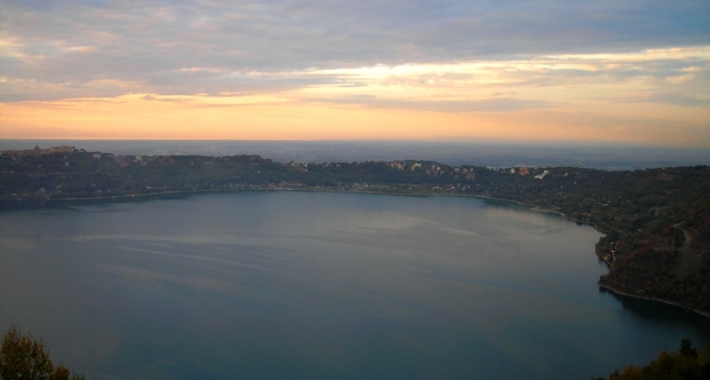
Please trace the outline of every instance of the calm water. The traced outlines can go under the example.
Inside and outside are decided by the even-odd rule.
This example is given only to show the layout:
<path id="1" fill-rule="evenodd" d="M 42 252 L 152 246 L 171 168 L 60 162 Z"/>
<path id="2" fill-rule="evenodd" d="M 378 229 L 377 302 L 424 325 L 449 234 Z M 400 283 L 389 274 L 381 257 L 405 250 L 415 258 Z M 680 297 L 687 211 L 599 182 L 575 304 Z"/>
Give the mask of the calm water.
<path id="1" fill-rule="evenodd" d="M 0 328 L 14 323 L 43 337 L 53 357 L 93 378 L 108 379 L 336 378 L 371 379 L 457 378 L 468 379 L 582 379 L 604 375 L 627 364 L 647 362 L 663 349 L 675 349 L 682 337 L 691 337 L 697 345 L 710 343 L 710 328 L 705 320 L 682 310 L 648 302 L 623 301 L 597 290 L 596 281 L 606 270 L 592 252 L 600 233 L 587 226 L 579 226 L 554 215 L 535 212 L 519 207 L 461 198 L 417 198 L 374 195 L 281 192 L 200 195 L 185 199 L 91 205 L 59 210 L 37 210 L 0 213 Z"/>

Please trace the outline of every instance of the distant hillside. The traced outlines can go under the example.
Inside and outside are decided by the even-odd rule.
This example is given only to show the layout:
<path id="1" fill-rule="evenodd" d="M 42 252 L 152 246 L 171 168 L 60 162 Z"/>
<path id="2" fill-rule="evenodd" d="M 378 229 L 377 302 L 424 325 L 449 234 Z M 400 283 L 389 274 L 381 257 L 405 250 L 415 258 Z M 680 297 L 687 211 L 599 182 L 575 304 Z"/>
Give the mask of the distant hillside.
<path id="1" fill-rule="evenodd" d="M 226 140 L 222 141 L 148 140 L 22 140 L 0 139 L 0 150 L 25 149 L 39 143 L 41 147 L 64 145 L 74 145 L 88 150 L 127 156 L 134 155 L 150 156 L 161 155 L 225 156 L 235 154 L 258 155 L 283 163 L 292 161 L 304 163 L 313 162 L 392 161 L 406 159 L 414 159 L 434 161 L 449 165 L 461 165 L 473 163 L 479 166 L 492 167 L 511 167 L 524 166 L 547 167 L 582 167 L 606 170 L 630 170 L 663 167 L 710 165 L 710 147 L 672 147 L 611 143 L 529 142 L 419 141 L 244 141 Z"/>

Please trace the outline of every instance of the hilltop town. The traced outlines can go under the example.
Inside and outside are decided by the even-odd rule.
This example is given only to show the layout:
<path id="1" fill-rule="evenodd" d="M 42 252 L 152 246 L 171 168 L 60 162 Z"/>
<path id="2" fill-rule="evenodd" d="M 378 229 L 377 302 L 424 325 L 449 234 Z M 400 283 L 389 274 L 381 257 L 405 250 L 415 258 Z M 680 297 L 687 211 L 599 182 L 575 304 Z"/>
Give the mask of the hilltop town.
<path id="1" fill-rule="evenodd" d="M 366 162 L 280 163 L 254 155 L 218 156 L 147 155 L 122 156 L 61 146 L 52 148 L 5 151 L 0 153 L 0 207 L 5 210 L 29 207 L 64 207 L 76 201 L 133 199 L 150 196 L 170 196 L 209 191 L 259 191 L 282 190 L 360 192 L 415 196 L 447 195 L 476 197 L 511 201 L 558 213 L 576 222 L 590 224 L 606 234 L 596 246 L 596 254 L 609 265 L 610 272 L 599 279 L 599 286 L 621 294 L 670 302 L 710 315 L 710 168 L 704 166 L 650 169 L 633 171 L 609 171 L 569 167 L 535 168 L 531 167 L 489 168 L 470 165 L 452 166 L 430 161 L 406 160 L 387 162 Z"/>

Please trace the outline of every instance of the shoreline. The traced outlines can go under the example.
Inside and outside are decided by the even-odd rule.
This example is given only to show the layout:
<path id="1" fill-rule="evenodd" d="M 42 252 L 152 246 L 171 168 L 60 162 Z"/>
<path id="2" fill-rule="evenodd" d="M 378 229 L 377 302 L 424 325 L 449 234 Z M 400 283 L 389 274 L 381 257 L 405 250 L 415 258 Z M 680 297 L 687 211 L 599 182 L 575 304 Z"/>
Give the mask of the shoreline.
<path id="1" fill-rule="evenodd" d="M 212 193 L 260 192 L 283 191 L 320 192 L 345 193 L 365 194 L 399 196 L 416 197 L 445 196 L 454 197 L 473 198 L 505 202 L 527 207 L 534 211 L 556 214 L 570 221 L 581 224 L 591 226 L 603 233 L 609 233 L 591 223 L 572 218 L 561 212 L 540 207 L 536 205 L 508 199 L 491 197 L 483 195 L 424 193 L 415 193 L 407 194 L 376 191 L 367 191 L 332 189 L 286 188 L 276 188 L 272 189 L 260 188 L 254 188 L 252 189 L 227 189 L 205 190 L 185 190 L 167 191 L 148 193 L 141 193 L 121 195 L 81 197 L 51 198 L 0 199 L 0 202 L 29 202 L 43 204 L 49 202 L 64 202 L 102 200 L 117 200 L 166 195 Z"/>
<path id="2" fill-rule="evenodd" d="M 335 189 L 331 190 L 326 189 L 290 188 L 279 188 L 273 189 L 255 188 L 253 189 L 232 189 L 210 190 L 186 190 L 136 194 L 78 198 L 60 198 L 19 200 L 15 199 L 2 200 L 1 202 L 35 202 L 41 204 L 54 201 L 63 202 L 75 202 L 101 200 L 123 200 L 166 195 L 170 195 L 210 193 L 266 192 L 277 191 L 322 192 L 358 194 L 383 195 L 417 197 L 445 196 L 454 197 L 472 198 L 504 202 L 526 207 L 533 211 L 556 214 L 569 221 L 589 226 L 604 234 L 609 233 L 592 223 L 577 220 L 568 216 L 561 212 L 544 208 L 531 204 L 513 200 L 491 197 L 483 195 L 445 194 L 430 193 L 426 194 L 399 194 L 376 191 L 359 191 Z M 672 301 L 626 293 L 607 285 L 603 285 L 598 282 L 596 286 L 620 296 L 659 302 L 691 311 L 710 319 L 710 312 L 704 312 Z M 603 260 L 599 255 L 595 249 L 595 255 Z"/>
<path id="3" fill-rule="evenodd" d="M 549 213 L 557 214 L 567 220 L 577 223 L 585 225 L 590 226 L 601 232 L 605 234 L 610 232 L 603 229 L 592 223 L 578 220 L 570 217 L 563 213 L 562 212 L 544 208 L 536 205 L 517 201 L 500 198 L 497 198 L 479 195 L 472 195 L 473 198 L 486 199 L 506 202 L 528 207 L 533 211 Z"/>
<path id="4" fill-rule="evenodd" d="M 682 308 L 691 311 L 707 318 L 710 318 L 710 312 L 704 312 L 675 302 L 652 297 L 646 296 L 636 295 L 624 292 L 614 288 L 608 285 L 597 283 L 597 286 L 600 288 L 615 294 L 619 296 L 639 299 L 659 302 L 676 307 Z"/>

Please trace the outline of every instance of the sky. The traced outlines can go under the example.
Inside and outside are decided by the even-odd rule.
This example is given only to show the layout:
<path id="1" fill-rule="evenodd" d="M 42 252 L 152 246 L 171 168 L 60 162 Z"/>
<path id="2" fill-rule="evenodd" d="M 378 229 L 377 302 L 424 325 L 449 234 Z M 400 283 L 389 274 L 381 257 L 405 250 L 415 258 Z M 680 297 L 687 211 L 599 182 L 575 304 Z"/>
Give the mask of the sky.
<path id="1" fill-rule="evenodd" d="M 218 1 L 0 0 L 0 138 L 98 139 L 363 140 L 522 141 L 589 141 L 710 147 L 710 1 L 602 0 L 386 1 L 306 0 Z"/>

